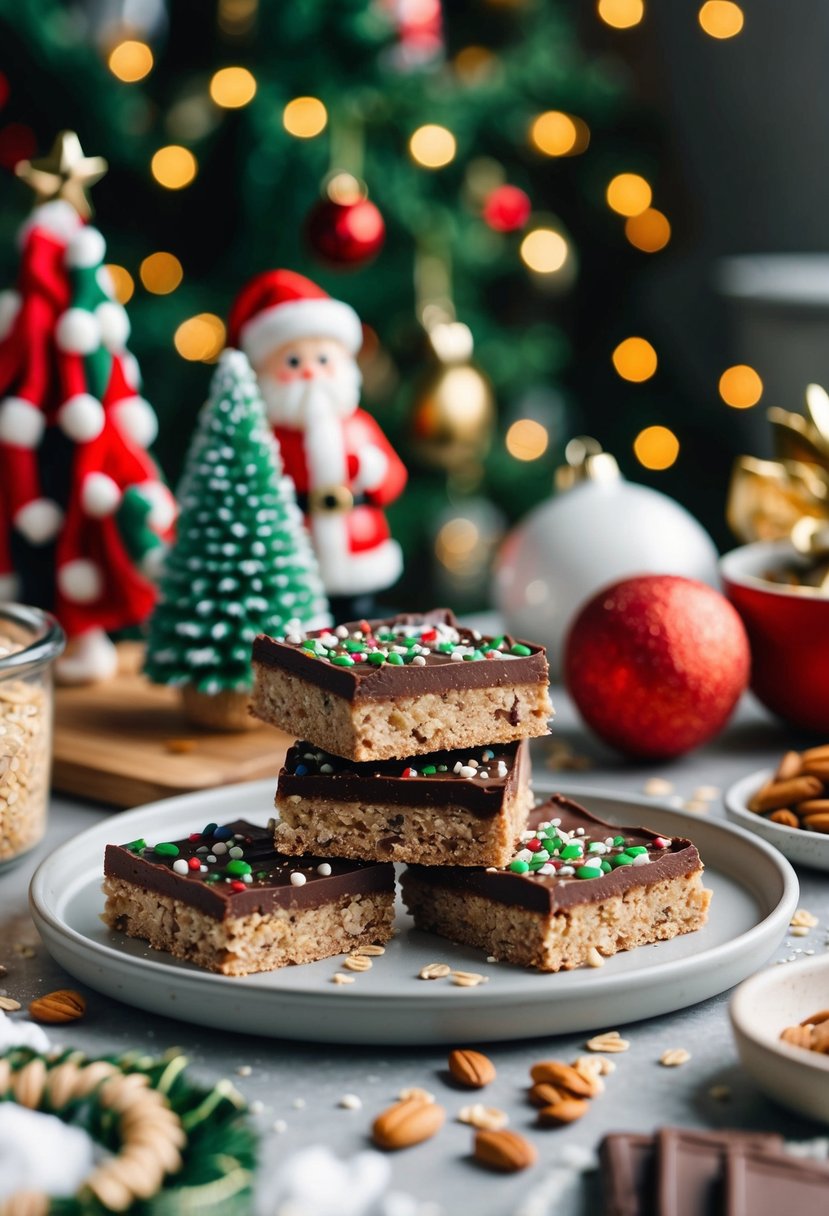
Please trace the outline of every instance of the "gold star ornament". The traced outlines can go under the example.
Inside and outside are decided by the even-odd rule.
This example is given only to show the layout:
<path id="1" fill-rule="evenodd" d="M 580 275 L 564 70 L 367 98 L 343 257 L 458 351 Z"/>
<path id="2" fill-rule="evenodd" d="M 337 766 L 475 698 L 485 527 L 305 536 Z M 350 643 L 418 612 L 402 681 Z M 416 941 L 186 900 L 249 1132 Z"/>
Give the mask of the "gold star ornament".
<path id="1" fill-rule="evenodd" d="M 85 189 L 100 180 L 107 171 L 107 161 L 102 157 L 84 155 L 78 135 L 71 131 L 62 131 L 57 136 L 48 156 L 18 163 L 16 173 L 35 193 L 38 205 L 56 199 L 62 199 L 70 203 L 85 220 L 93 213 Z"/>

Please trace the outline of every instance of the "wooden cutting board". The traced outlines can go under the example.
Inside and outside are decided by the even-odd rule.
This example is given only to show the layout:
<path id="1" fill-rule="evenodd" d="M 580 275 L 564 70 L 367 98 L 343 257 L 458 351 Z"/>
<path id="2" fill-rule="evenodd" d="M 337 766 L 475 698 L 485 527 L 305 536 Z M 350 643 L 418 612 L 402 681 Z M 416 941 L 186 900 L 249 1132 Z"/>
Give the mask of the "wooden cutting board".
<path id="1" fill-rule="evenodd" d="M 184 717 L 177 690 L 151 684 L 140 672 L 144 647 L 139 643 L 119 643 L 119 674 L 109 681 L 87 687 L 56 687 L 53 786 L 56 791 L 123 809 L 170 796 L 272 776 L 274 782 L 293 737 L 266 725 L 240 733 L 213 733 L 194 726 Z"/>

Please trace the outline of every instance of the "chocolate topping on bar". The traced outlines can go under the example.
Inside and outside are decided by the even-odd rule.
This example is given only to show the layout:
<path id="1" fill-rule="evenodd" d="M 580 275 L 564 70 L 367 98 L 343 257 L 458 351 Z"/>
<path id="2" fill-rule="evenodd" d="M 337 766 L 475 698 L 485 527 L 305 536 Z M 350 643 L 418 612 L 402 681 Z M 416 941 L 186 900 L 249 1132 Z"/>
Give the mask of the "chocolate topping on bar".
<path id="1" fill-rule="evenodd" d="M 829 1168 L 824 1164 L 782 1154 L 761 1155 L 753 1151 L 747 1152 L 738 1150 L 729 1151 L 726 1168 L 726 1205 L 723 1210 L 730 1216 L 780 1216 L 786 1212 L 795 1216 L 824 1216 L 829 1209 Z"/>
<path id="2" fill-rule="evenodd" d="M 721 1211 L 726 1158 L 730 1150 L 741 1149 L 772 1153 L 782 1152 L 784 1141 L 779 1135 L 735 1131 L 723 1132 L 704 1132 L 690 1129 L 664 1128 L 658 1134 L 658 1210 L 661 1216 L 695 1216 L 699 1213 Z"/>
<path id="3" fill-rule="evenodd" d="M 633 1133 L 614 1133 L 606 1136 L 599 1147 L 604 1195 L 603 1216 L 655 1216 L 655 1137 Z"/>
<path id="4" fill-rule="evenodd" d="M 311 857 L 287 857 L 274 851 L 272 830 L 239 819 L 226 825 L 208 824 L 203 831 L 180 840 L 149 845 L 141 839 L 121 846 L 106 846 L 104 873 L 179 900 L 220 921 L 259 912 L 266 914 L 277 908 L 306 908 L 320 906 L 346 895 L 392 889 L 394 872 L 392 864 Z"/>
<path id="5" fill-rule="evenodd" d="M 576 905 L 597 902 L 621 893 L 635 886 L 650 885 L 703 868 L 696 848 L 688 839 L 664 837 L 645 828 L 613 826 L 590 814 L 585 808 L 561 795 L 554 795 L 530 814 L 529 827 L 533 833 L 506 869 L 443 866 L 435 867 L 411 866 L 421 882 L 467 890 L 504 904 L 517 906 L 547 914 Z"/>
<path id="6" fill-rule="evenodd" d="M 411 696 L 454 689 L 548 683 L 548 665 L 543 647 L 507 636 L 489 637 L 459 625 L 450 609 L 438 609 L 422 614 L 402 614 L 382 620 L 352 622 L 332 630 L 324 629 L 305 634 L 291 633 L 278 639 L 259 634 L 253 644 L 253 661 L 264 666 L 285 670 L 351 701 Z"/>
<path id="7" fill-rule="evenodd" d="M 308 799 L 343 802 L 363 802 L 410 806 L 459 806 L 482 818 L 497 815 L 503 807 L 506 794 L 516 788 L 528 763 L 527 742 L 523 741 L 506 744 L 432 753 L 407 759 L 357 763 L 329 754 L 303 741 L 290 748 L 279 776 L 278 795 L 280 800 L 295 795 Z"/>

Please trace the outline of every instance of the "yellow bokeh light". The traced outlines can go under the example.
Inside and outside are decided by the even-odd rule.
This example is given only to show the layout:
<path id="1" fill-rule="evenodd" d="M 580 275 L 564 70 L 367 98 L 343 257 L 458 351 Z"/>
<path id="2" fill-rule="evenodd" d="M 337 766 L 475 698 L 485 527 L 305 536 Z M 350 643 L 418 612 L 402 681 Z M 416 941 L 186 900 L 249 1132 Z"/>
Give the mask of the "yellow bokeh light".
<path id="1" fill-rule="evenodd" d="M 722 40 L 731 38 L 740 33 L 744 24 L 744 14 L 739 5 L 730 0 L 706 0 L 699 10 L 698 17 L 699 23 L 705 33 L 714 38 Z"/>
<path id="2" fill-rule="evenodd" d="M 657 369 L 658 360 L 654 347 L 644 338 L 633 336 L 622 341 L 613 351 L 612 360 L 615 370 L 624 379 L 633 382 L 642 382 L 653 376 Z"/>
<path id="3" fill-rule="evenodd" d="M 676 435 L 668 428 L 655 424 L 642 430 L 636 438 L 633 445 L 634 453 L 641 464 L 646 468 L 653 470 L 663 470 L 672 466 L 678 457 L 680 446 Z"/>
<path id="4" fill-rule="evenodd" d="M 117 264 L 106 264 L 105 268 L 109 275 L 114 296 L 117 302 L 124 305 L 132 298 L 135 288 L 134 278 L 125 267 Z"/>
<path id="5" fill-rule="evenodd" d="M 283 124 L 286 131 L 297 138 L 312 138 L 318 135 L 325 129 L 328 119 L 328 114 L 325 106 L 321 100 L 312 96 L 300 96 L 288 102 L 283 111 Z"/>
<path id="6" fill-rule="evenodd" d="M 719 381 L 719 390 L 721 398 L 725 403 L 733 408 L 742 409 L 750 408 L 758 403 L 763 393 L 763 381 L 755 369 L 748 365 L 734 365 L 723 372 Z"/>
<path id="7" fill-rule="evenodd" d="M 590 141 L 590 130 L 582 119 L 561 111 L 547 111 L 535 117 L 530 130 L 530 138 L 535 147 L 545 155 L 557 157 L 578 155 L 586 150 Z"/>
<path id="8" fill-rule="evenodd" d="M 120 80 L 127 83 L 133 83 L 141 80 L 146 77 L 153 68 L 154 60 L 151 48 L 145 43 L 135 40 L 125 40 L 114 47 L 108 58 L 108 66 L 111 72 Z"/>
<path id="9" fill-rule="evenodd" d="M 540 458 L 547 450 L 549 443 L 549 437 L 547 429 L 540 423 L 533 419 L 525 418 L 515 421 L 509 428 L 505 437 L 505 444 L 508 451 L 514 458 L 523 461 L 531 461 Z"/>
<path id="10" fill-rule="evenodd" d="M 153 175 L 160 185 L 168 189 L 175 190 L 184 188 L 194 180 L 198 167 L 196 159 L 188 149 L 180 145 L 168 145 L 158 150 L 152 158 L 151 169 Z"/>
<path id="11" fill-rule="evenodd" d="M 652 200 L 652 191 L 648 182 L 638 174 L 624 173 L 615 176 L 608 185 L 606 193 L 606 200 L 611 209 L 627 217 L 637 216 L 649 208 Z"/>
<path id="12" fill-rule="evenodd" d="M 250 71 L 243 67 L 234 66 L 223 68 L 215 72 L 211 80 L 209 88 L 210 95 L 215 104 L 224 108 L 240 108 L 248 104 L 256 94 L 257 86 L 256 79 Z"/>
<path id="13" fill-rule="evenodd" d="M 628 217 L 625 223 L 625 234 L 629 242 L 639 250 L 649 253 L 657 252 L 662 249 L 669 243 L 671 235 L 671 226 L 667 218 L 661 211 L 650 207 L 637 215 Z"/>
<path id="14" fill-rule="evenodd" d="M 178 326 L 174 336 L 175 347 L 180 356 L 189 361 L 213 362 L 224 347 L 226 334 L 224 322 L 216 314 L 202 313 L 187 319 Z"/>
<path id="15" fill-rule="evenodd" d="M 436 536 L 435 547 L 437 559 L 448 569 L 457 573 L 462 572 L 474 558 L 480 539 L 480 529 L 471 519 L 458 517 L 445 522 Z"/>
<path id="16" fill-rule="evenodd" d="M 536 228 L 525 236 L 520 247 L 520 255 L 525 264 L 532 270 L 540 274 L 550 274 L 560 271 L 567 260 L 569 252 L 567 241 L 558 231 L 546 228 Z"/>
<path id="17" fill-rule="evenodd" d="M 623 29 L 633 27 L 642 21 L 644 14 L 644 5 L 643 0 L 598 0 L 597 11 L 600 19 L 613 28 Z"/>
<path id="18" fill-rule="evenodd" d="M 150 255 L 143 260 L 140 266 L 140 275 L 143 286 L 152 293 L 162 295 L 172 293 L 180 284 L 183 277 L 183 269 L 181 263 L 177 257 L 169 252 L 160 251 Z"/>
<path id="19" fill-rule="evenodd" d="M 435 169 L 443 167 L 453 161 L 456 151 L 456 141 L 454 135 L 445 127 L 435 124 L 427 124 L 417 129 L 412 135 L 409 142 L 409 148 L 412 158 L 423 167 Z"/>

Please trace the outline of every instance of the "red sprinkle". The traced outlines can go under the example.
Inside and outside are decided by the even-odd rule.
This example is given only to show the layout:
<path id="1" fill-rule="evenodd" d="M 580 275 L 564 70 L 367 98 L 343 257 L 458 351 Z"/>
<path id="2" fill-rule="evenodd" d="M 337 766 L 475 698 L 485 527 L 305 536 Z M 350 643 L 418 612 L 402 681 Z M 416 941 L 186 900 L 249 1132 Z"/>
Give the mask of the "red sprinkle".
<path id="1" fill-rule="evenodd" d="M 410 767 L 408 767 L 403 771 L 402 775 L 404 778 L 409 777 L 415 777 L 418 775 L 416 770 Z"/>
<path id="2" fill-rule="evenodd" d="M 189 841 L 193 842 L 201 839 L 201 833 L 197 832 L 193 832 L 188 836 Z"/>
<path id="3" fill-rule="evenodd" d="M 541 841 L 537 838 L 533 838 L 524 845 L 525 848 L 532 852 L 540 851 L 542 847 Z"/>
<path id="4" fill-rule="evenodd" d="M 363 632 L 364 636 L 371 634 L 371 625 L 367 620 L 363 619 L 358 622 L 358 629 Z"/>
<path id="5" fill-rule="evenodd" d="M 663 849 L 670 847 L 671 841 L 668 839 L 663 837 L 659 837 L 654 841 L 654 845 L 656 848 Z"/>
<path id="6" fill-rule="evenodd" d="M 191 857 L 188 862 L 189 869 L 194 870 L 199 870 L 201 865 L 200 861 L 198 857 Z"/>
<path id="7" fill-rule="evenodd" d="M 238 892 L 245 891 L 246 889 L 246 883 L 236 880 L 229 883 L 231 890 Z"/>
<path id="8" fill-rule="evenodd" d="M 435 641 L 438 635 L 436 629 L 428 629 L 421 634 L 421 640 L 425 643 L 430 643 Z"/>

